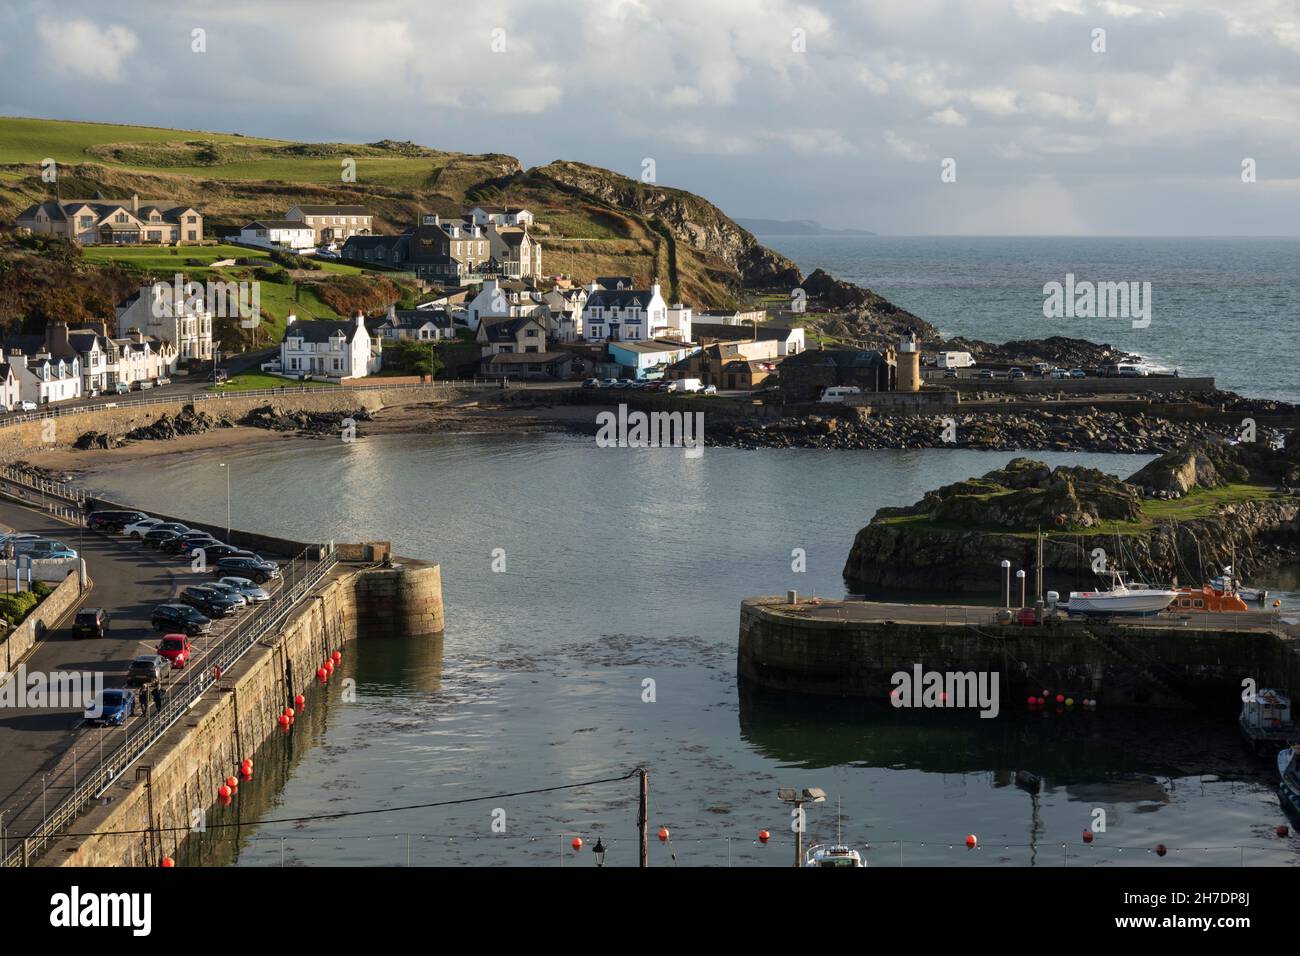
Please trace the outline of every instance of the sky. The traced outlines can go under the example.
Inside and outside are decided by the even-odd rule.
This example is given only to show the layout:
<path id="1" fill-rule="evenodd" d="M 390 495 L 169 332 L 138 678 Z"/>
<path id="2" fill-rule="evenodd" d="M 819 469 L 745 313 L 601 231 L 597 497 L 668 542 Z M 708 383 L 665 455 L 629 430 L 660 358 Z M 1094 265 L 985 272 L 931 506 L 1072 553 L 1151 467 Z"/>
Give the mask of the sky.
<path id="1" fill-rule="evenodd" d="M 1053 235 L 1300 235 L 1300 0 L 868 0 L 813 3 L 794 0 L 372 0 L 191 3 L 115 0 L 8 1 L 0 9 L 0 114 L 215 130 L 306 141 L 365 142 L 389 138 L 460 151 L 509 153 L 528 166 L 571 158 L 640 178 L 652 159 L 655 182 L 700 193 L 732 216 L 801 219 L 892 234 Z"/>

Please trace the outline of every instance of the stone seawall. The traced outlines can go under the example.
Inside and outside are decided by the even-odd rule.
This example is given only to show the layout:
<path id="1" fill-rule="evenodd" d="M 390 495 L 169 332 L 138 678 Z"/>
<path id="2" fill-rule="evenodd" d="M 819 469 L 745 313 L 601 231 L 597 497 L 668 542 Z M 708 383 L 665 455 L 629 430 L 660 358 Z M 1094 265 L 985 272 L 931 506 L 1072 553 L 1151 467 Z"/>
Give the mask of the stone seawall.
<path id="1" fill-rule="evenodd" d="M 349 412 L 363 408 L 372 412 L 387 407 L 457 399 L 462 393 L 456 387 L 433 384 L 419 387 L 350 389 L 344 388 L 319 388 L 250 397 L 237 392 L 220 395 L 205 393 L 178 397 L 174 400 L 139 406 L 108 403 L 75 410 L 63 410 L 57 417 L 27 421 L 0 428 L 0 462 L 30 459 L 42 449 L 71 446 L 83 433 L 94 431 L 118 437 L 136 428 L 154 423 L 163 414 L 175 416 L 188 406 L 217 417 L 241 418 L 254 409 L 270 404 L 288 411 L 323 412 Z"/>
<path id="2" fill-rule="evenodd" d="M 340 693 L 337 680 L 320 685 L 314 672 L 335 650 L 347 653 L 348 645 L 359 637 L 371 639 L 382 637 L 441 641 L 443 617 L 439 566 L 403 560 L 392 567 L 346 569 L 304 602 L 276 637 L 251 650 L 222 679 L 217 690 L 209 690 L 183 719 L 72 825 L 76 831 L 95 835 L 58 839 L 39 862 L 45 866 L 158 866 L 163 856 L 171 856 L 218 798 L 217 789 L 228 776 L 238 776 L 242 759 L 252 756 L 256 775 L 260 745 L 281 731 L 277 718 L 298 693 L 306 697 L 308 711 L 320 705 L 322 695 Z"/>
<path id="3" fill-rule="evenodd" d="M 903 622 L 806 619 L 787 611 L 779 598 L 750 598 L 741 607 L 737 665 L 738 677 L 759 687 L 786 693 L 863 698 L 888 706 L 893 673 L 910 672 L 918 662 L 925 671 L 998 673 L 1003 707 L 1047 688 L 1076 698 L 1093 697 L 1110 706 L 1169 707 L 1210 706 L 1230 711 L 1239 706 L 1243 678 L 1254 678 L 1258 687 L 1300 687 L 1300 658 L 1287 642 L 1267 632 L 1213 630 L 1192 624 L 1183 628 L 1072 622 L 1056 626 L 1015 627 L 920 624 Z"/>

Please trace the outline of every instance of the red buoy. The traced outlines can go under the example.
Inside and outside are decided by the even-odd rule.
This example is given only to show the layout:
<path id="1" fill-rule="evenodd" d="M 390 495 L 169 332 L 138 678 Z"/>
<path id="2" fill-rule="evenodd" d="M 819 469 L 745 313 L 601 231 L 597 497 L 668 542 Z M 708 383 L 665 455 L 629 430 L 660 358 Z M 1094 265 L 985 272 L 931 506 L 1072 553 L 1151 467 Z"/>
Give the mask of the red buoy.
<path id="1" fill-rule="evenodd" d="M 572 849 L 576 852 L 580 850 L 583 844 L 583 840 L 579 837 L 575 837 L 571 842 Z"/>
<path id="2" fill-rule="evenodd" d="M 321 682 L 325 682 L 329 676 L 328 673 L 324 667 L 322 667 L 317 670 L 316 674 L 318 678 Z"/>
<path id="3" fill-rule="evenodd" d="M 238 781 L 236 777 L 232 775 L 226 778 L 226 785 L 233 791 L 237 790 L 238 785 Z"/>
<path id="4" fill-rule="evenodd" d="M 305 698 L 303 694 L 298 694 L 295 698 L 295 705 L 298 710 L 302 710 L 305 704 Z"/>
<path id="5" fill-rule="evenodd" d="M 294 709 L 291 707 L 286 706 L 283 712 L 288 717 L 292 720 L 296 715 Z"/>
<path id="6" fill-rule="evenodd" d="M 659 842 L 667 842 L 669 838 L 670 832 L 667 827 L 661 827 L 658 833 Z"/>
<path id="7" fill-rule="evenodd" d="M 770 838 L 770 832 L 765 829 L 759 832 L 758 837 L 759 841 L 763 844 L 767 844 Z"/>
<path id="8" fill-rule="evenodd" d="M 161 864 L 161 868 L 173 868 L 175 865 L 175 861 L 171 857 L 167 856 L 162 859 Z"/>
<path id="9" fill-rule="evenodd" d="M 1027 698 L 1027 704 L 1031 707 L 1036 706 L 1037 702 L 1037 698 L 1032 695 Z"/>
<path id="10" fill-rule="evenodd" d="M 219 798 L 226 800 L 230 798 L 231 794 L 231 789 L 227 784 L 222 784 L 218 789 L 218 794 Z"/>
<path id="11" fill-rule="evenodd" d="M 1166 855 L 1167 849 L 1164 844 L 1158 844 L 1155 849 L 1158 856 L 1162 857 Z"/>
<path id="12" fill-rule="evenodd" d="M 248 765 L 245 765 L 240 767 L 240 775 L 244 781 L 249 781 L 252 777 L 252 767 Z"/>
<path id="13" fill-rule="evenodd" d="M 241 766 L 247 767 L 251 769 L 253 765 L 253 761 L 252 758 L 245 758 L 242 762 Z"/>
<path id="14" fill-rule="evenodd" d="M 1278 837 L 1287 837 L 1289 833 L 1288 827 L 1284 825 L 1280 825 L 1276 827 L 1275 832 Z"/>
<path id="15" fill-rule="evenodd" d="M 334 661 L 328 659 L 324 662 L 323 667 L 328 673 L 332 674 L 335 668 Z"/>
<path id="16" fill-rule="evenodd" d="M 1082 838 L 1085 843 L 1089 843 L 1093 842 L 1094 836 L 1093 832 L 1089 829 L 1085 829 L 1082 834 Z"/>
<path id="17" fill-rule="evenodd" d="M 978 844 L 977 837 L 973 834 L 971 834 L 966 837 L 966 846 L 970 849 L 974 849 Z"/>
<path id="18" fill-rule="evenodd" d="M 341 660 L 342 655 L 340 651 L 335 650 L 331 656 L 332 661 L 337 665 Z"/>
<path id="19" fill-rule="evenodd" d="M 1061 704 L 1065 702 L 1065 695 L 1058 693 L 1055 697 L 1056 703 Z"/>

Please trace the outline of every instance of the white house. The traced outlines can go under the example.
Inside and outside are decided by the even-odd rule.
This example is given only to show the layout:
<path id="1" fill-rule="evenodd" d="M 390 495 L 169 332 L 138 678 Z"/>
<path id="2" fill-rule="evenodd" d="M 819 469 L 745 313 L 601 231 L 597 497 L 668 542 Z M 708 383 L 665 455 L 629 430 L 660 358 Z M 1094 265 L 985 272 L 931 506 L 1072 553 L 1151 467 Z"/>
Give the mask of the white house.
<path id="1" fill-rule="evenodd" d="M 691 307 L 676 302 L 668 307 L 666 317 L 666 325 L 662 328 L 652 329 L 652 336 L 657 337 L 677 339 L 684 342 L 693 342 L 693 312 Z"/>
<path id="2" fill-rule="evenodd" d="M 205 303 L 204 288 L 196 283 L 191 283 L 188 295 L 183 285 L 159 282 L 144 288 L 116 308 L 116 332 L 119 337 L 125 336 L 129 330 L 137 330 L 147 336 L 173 343 L 177 350 L 168 373 L 174 372 L 179 364 L 190 360 L 209 361 L 213 358 L 212 322 L 213 314 L 210 304 Z"/>
<path id="3" fill-rule="evenodd" d="M 528 316 L 535 316 L 545 325 L 545 317 L 541 314 L 547 311 L 547 305 L 542 295 L 530 289 L 520 281 L 489 278 L 484 281 L 481 291 L 471 300 L 466 303 L 465 318 L 469 329 L 477 331 L 482 320 Z"/>
<path id="4" fill-rule="evenodd" d="M 588 287 L 588 295 L 582 315 L 585 338 L 589 340 L 615 339 L 621 341 L 643 341 L 653 338 L 654 329 L 666 328 L 668 324 L 668 307 L 662 296 L 659 282 L 654 282 L 649 290 L 621 289 L 603 289 L 596 282 Z"/>
<path id="5" fill-rule="evenodd" d="M 21 386 L 12 366 L 8 362 L 0 361 L 0 406 L 7 411 L 12 411 L 21 399 Z"/>
<path id="6" fill-rule="evenodd" d="M 270 249 L 281 248 L 297 252 L 315 248 L 315 229 L 303 221 L 293 220 L 257 220 L 249 223 L 240 228 L 239 241 L 245 244 L 258 246 Z"/>
<path id="7" fill-rule="evenodd" d="M 19 383 L 20 399 L 44 405 L 81 397 L 81 377 L 79 359 L 56 358 L 44 352 L 29 356 L 17 347 L 9 349 L 8 363 Z"/>
<path id="8" fill-rule="evenodd" d="M 495 205 L 476 206 L 471 210 L 470 215 L 474 223 L 481 226 L 486 226 L 490 225 L 511 227 L 533 225 L 534 217 L 530 211 L 522 207 L 510 207 Z"/>
<path id="9" fill-rule="evenodd" d="M 549 336 L 556 342 L 572 342 L 583 337 L 582 315 L 588 295 L 588 289 L 581 287 L 575 288 L 556 288 L 542 294 L 542 300 L 547 306 L 550 312 L 550 320 L 547 330 Z"/>
<path id="10" fill-rule="evenodd" d="M 286 375 L 308 375 L 332 378 L 361 378 L 379 370 L 382 360 L 382 351 L 373 347 L 364 316 L 359 313 L 352 322 L 320 320 L 294 322 L 286 328 L 280 351 L 281 367 Z"/>

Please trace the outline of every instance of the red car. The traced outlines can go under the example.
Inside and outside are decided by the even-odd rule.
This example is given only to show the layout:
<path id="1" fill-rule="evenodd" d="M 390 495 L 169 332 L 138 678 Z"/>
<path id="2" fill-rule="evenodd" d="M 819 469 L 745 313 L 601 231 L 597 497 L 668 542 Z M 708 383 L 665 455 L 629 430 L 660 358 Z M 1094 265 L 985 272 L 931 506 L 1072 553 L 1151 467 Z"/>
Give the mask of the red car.
<path id="1" fill-rule="evenodd" d="M 188 637 L 182 634 L 167 634 L 162 639 L 157 647 L 157 653 L 171 662 L 173 668 L 183 668 L 191 655 L 192 649 L 191 643 Z"/>

